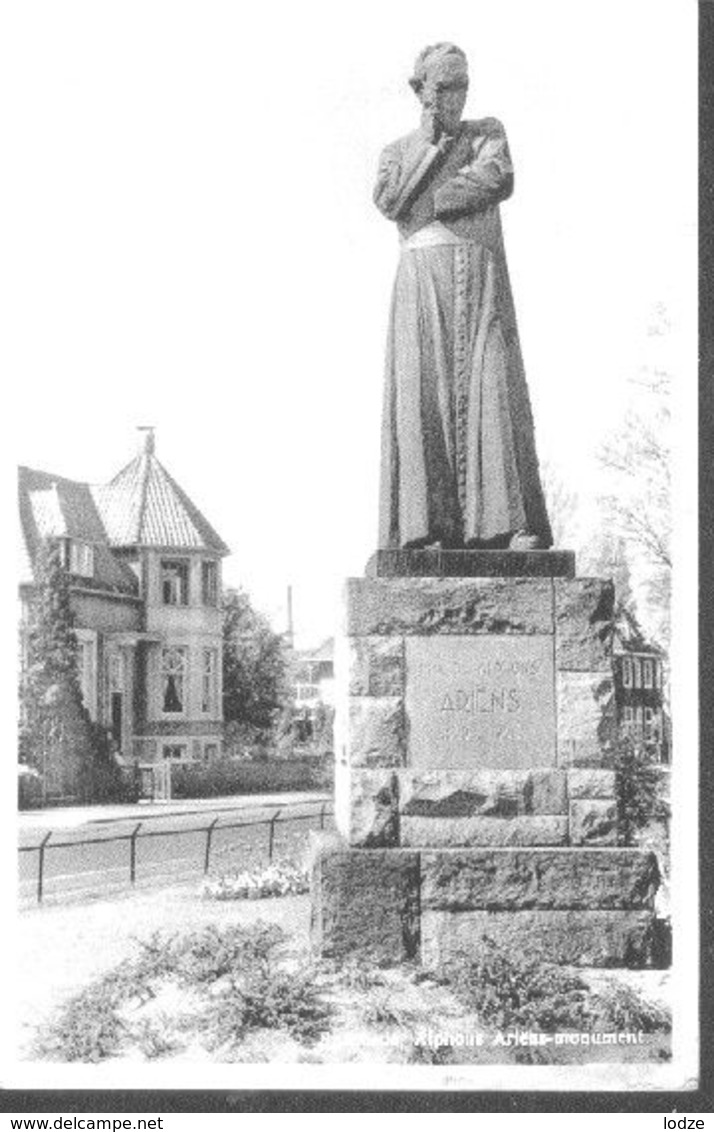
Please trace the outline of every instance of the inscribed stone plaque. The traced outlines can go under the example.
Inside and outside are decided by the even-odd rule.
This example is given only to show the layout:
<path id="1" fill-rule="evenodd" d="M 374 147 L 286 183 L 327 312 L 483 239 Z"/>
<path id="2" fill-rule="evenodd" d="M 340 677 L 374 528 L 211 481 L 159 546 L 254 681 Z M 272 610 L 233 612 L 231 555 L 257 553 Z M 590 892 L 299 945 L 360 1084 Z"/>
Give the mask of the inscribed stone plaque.
<path id="1" fill-rule="evenodd" d="M 415 637 L 406 639 L 406 713 L 408 724 L 408 766 L 423 768 L 522 768 L 551 765 L 556 762 L 556 730 L 553 641 L 550 636 L 528 636 L 472 637 Z"/>

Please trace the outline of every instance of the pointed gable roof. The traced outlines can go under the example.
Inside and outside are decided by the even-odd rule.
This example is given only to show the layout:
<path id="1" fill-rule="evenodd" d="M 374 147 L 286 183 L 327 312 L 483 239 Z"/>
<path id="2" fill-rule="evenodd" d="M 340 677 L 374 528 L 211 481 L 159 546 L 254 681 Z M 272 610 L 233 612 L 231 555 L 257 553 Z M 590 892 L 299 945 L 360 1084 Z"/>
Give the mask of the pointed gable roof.
<path id="1" fill-rule="evenodd" d="M 616 611 L 614 626 L 614 652 L 619 653 L 635 652 L 642 653 L 650 653 L 654 655 L 662 655 L 663 651 L 656 643 L 647 640 L 637 618 L 632 610 L 623 605 Z"/>
<path id="2" fill-rule="evenodd" d="M 92 486 L 91 491 L 106 530 L 110 545 L 115 547 L 146 546 L 186 550 L 203 550 L 220 555 L 229 554 L 229 548 L 155 456 L 153 430 L 147 430 L 143 450 L 106 485 Z"/>
<path id="3" fill-rule="evenodd" d="M 138 582 L 131 569 L 117 558 L 110 549 L 101 517 L 93 499 L 91 489 L 87 484 L 26 467 L 19 467 L 19 502 L 23 544 L 25 555 L 22 582 L 29 582 L 32 578 L 32 567 L 41 543 L 45 538 L 68 538 L 84 542 L 94 547 L 95 569 L 92 579 L 78 579 L 76 583 L 86 588 L 95 588 L 121 594 L 136 595 L 138 591 Z"/>

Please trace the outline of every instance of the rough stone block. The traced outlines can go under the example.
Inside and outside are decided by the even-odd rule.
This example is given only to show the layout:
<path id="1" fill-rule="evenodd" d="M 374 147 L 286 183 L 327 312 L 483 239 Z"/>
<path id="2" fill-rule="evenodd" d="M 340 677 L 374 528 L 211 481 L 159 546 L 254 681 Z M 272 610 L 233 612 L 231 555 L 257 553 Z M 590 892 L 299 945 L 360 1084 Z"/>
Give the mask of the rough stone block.
<path id="1" fill-rule="evenodd" d="M 446 847 L 487 846 L 519 846 L 566 845 L 568 838 L 568 818 L 558 816 L 531 816 L 506 818 L 484 817 L 447 818 L 409 817 L 401 816 L 400 821 L 400 841 L 403 846 Z"/>
<path id="2" fill-rule="evenodd" d="M 388 770 L 368 770 L 361 768 L 351 768 L 348 786 L 348 797 L 345 802 L 347 813 L 337 826 L 350 845 L 371 848 L 397 846 L 399 841 L 398 780 L 395 772 Z"/>
<path id="3" fill-rule="evenodd" d="M 552 634 L 554 630 L 551 579 L 507 579 L 351 579 L 347 581 L 347 634 L 355 636 L 385 636 L 445 634 Z"/>
<path id="4" fill-rule="evenodd" d="M 617 832 L 618 820 L 617 805 L 615 799 L 581 799 L 570 802 L 570 836 L 571 844 L 576 845 L 592 844 L 613 845 L 617 843 Z"/>
<path id="5" fill-rule="evenodd" d="M 498 770 L 460 771 L 435 769 L 421 771 L 407 770 L 398 772 L 400 784 L 400 812 L 408 817 L 457 818 L 478 816 L 501 817 L 523 816 L 528 814 L 547 815 L 567 815 L 566 771 L 554 769 L 529 771 L 523 770 Z"/>
<path id="6" fill-rule="evenodd" d="M 614 798 L 616 789 L 616 779 L 614 771 L 605 769 L 584 768 L 570 768 L 567 773 L 567 788 L 570 799 L 599 799 Z"/>
<path id="7" fill-rule="evenodd" d="M 612 675 L 602 672 L 558 672 L 556 682 L 558 763 L 574 765 L 599 763 L 611 750 L 617 731 L 614 683 Z"/>
<path id="8" fill-rule="evenodd" d="M 542 815 L 562 815 L 567 814 L 567 779 L 565 770 L 549 769 L 535 769 L 529 776 L 528 790 L 530 795 L 527 806 L 527 812 Z"/>
<path id="9" fill-rule="evenodd" d="M 509 817 L 526 814 L 528 809 L 530 774 L 526 771 L 498 771 L 494 770 L 472 771 L 432 770 L 416 771 L 408 770 L 399 772 L 400 786 L 400 812 L 406 817 L 441 818 L 463 818 L 476 816 Z"/>
<path id="10" fill-rule="evenodd" d="M 459 957 L 474 960 L 484 947 L 483 938 L 490 939 L 513 956 L 584 967 L 646 967 L 652 965 L 655 946 L 654 915 L 648 911 L 539 911 L 509 912 L 461 912 L 423 911 L 421 919 L 421 959 L 424 966 L 434 968 Z"/>
<path id="11" fill-rule="evenodd" d="M 376 636 L 349 638 L 349 693 L 353 696 L 402 696 L 404 691 L 404 643 L 402 638 L 397 637 L 393 638 Z"/>
<path id="12" fill-rule="evenodd" d="M 394 849 L 384 850 L 350 849 L 336 839 L 323 838 L 314 845 L 311 881 L 312 902 L 311 940 L 314 953 L 324 958 L 341 959 L 358 957 L 376 963 L 397 963 L 418 957 L 419 943 L 419 854 Z"/>
<path id="13" fill-rule="evenodd" d="M 582 909 L 652 909 L 660 878 L 655 853 L 637 849 L 499 849 L 466 849 L 422 850 L 421 857 L 422 885 L 422 909 L 457 911 L 471 910 Z"/>
<path id="14" fill-rule="evenodd" d="M 608 671 L 612 665 L 612 642 L 614 599 L 614 590 L 612 582 L 596 578 L 579 578 L 570 580 L 554 579 L 556 640 L 556 666 L 559 670 L 582 671 Z"/>
<path id="15" fill-rule="evenodd" d="M 349 701 L 349 723 L 348 760 L 351 766 L 395 767 L 404 765 L 406 756 L 405 734 L 403 701 L 401 697 L 351 697 Z"/>

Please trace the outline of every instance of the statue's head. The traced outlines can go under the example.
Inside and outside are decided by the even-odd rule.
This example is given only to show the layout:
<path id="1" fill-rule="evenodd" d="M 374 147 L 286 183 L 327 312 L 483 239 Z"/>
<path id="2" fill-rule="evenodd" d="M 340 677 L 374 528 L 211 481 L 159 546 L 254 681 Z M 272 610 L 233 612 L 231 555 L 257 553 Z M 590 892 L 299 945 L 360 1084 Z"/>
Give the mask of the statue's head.
<path id="1" fill-rule="evenodd" d="M 454 132 L 458 126 L 465 106 L 468 88 L 468 66 L 465 53 L 452 43 L 440 43 L 424 48 L 416 59 L 413 75 L 409 81 L 427 113 L 432 115 L 441 128 L 448 133 Z"/>

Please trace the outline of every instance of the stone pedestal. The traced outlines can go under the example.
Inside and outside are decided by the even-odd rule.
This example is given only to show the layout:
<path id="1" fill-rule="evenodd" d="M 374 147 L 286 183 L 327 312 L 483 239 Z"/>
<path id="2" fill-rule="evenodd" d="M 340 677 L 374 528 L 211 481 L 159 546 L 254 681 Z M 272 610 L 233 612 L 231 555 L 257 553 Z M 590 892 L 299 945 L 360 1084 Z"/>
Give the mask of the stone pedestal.
<path id="1" fill-rule="evenodd" d="M 344 632 L 337 643 L 336 818 L 340 839 L 324 841 L 316 851 L 313 879 L 313 935 L 316 951 L 331 956 L 362 954 L 383 960 L 415 959 L 432 966 L 459 952 L 476 953 L 485 936 L 561 962 L 588 965 L 645 965 L 652 960 L 656 861 L 649 852 L 618 848 L 614 773 L 605 767 L 616 733 L 611 637 L 614 595 L 611 582 L 572 576 L 572 555 L 531 552 L 519 555 L 518 568 L 533 575 L 492 576 L 489 553 L 514 565 L 507 552 L 466 552 L 470 577 L 383 576 L 400 564 L 408 569 L 438 569 L 436 554 L 458 556 L 459 552 L 380 552 L 373 561 L 376 576 L 347 581 Z M 552 575 L 543 572 L 550 558 Z"/>

